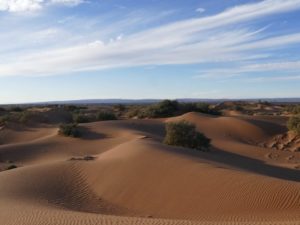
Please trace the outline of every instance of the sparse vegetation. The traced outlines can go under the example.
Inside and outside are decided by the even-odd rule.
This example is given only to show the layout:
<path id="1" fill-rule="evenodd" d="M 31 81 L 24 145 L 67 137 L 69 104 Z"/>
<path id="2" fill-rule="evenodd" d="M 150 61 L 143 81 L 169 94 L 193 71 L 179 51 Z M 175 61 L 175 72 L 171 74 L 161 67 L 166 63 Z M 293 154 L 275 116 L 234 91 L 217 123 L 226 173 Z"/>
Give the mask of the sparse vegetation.
<path id="1" fill-rule="evenodd" d="M 71 161 L 82 160 L 86 161 L 90 161 L 95 159 L 95 157 L 87 155 L 88 156 L 80 157 L 73 157 L 69 160 Z"/>
<path id="2" fill-rule="evenodd" d="M 10 111 L 17 112 L 22 112 L 23 110 L 24 109 L 18 106 L 15 106 L 11 108 Z"/>
<path id="3" fill-rule="evenodd" d="M 99 121 L 111 120 L 115 120 L 117 119 L 116 115 L 112 112 L 106 111 L 102 111 L 98 113 L 96 119 Z"/>
<path id="4" fill-rule="evenodd" d="M 88 108 L 84 106 L 69 105 L 64 105 L 64 110 L 71 112 L 79 113 L 81 109 L 82 110 Z"/>
<path id="5" fill-rule="evenodd" d="M 116 110 L 118 112 L 122 112 L 126 110 L 126 106 L 122 104 L 118 104 L 113 107 L 115 111 Z"/>
<path id="6" fill-rule="evenodd" d="M 264 100 L 259 100 L 258 103 L 259 104 L 266 106 L 270 106 L 273 104 L 269 102 Z"/>
<path id="7" fill-rule="evenodd" d="M 84 114 L 79 113 L 81 114 L 74 114 L 73 117 L 73 121 L 76 123 L 85 123 L 92 122 L 92 121 L 91 117 L 88 116 Z"/>
<path id="8" fill-rule="evenodd" d="M 291 113 L 292 114 L 300 114 L 300 105 L 288 105 L 290 106 L 286 106 L 286 108 L 285 108 L 287 112 Z"/>
<path id="9" fill-rule="evenodd" d="M 176 112 L 179 108 L 179 104 L 177 101 L 167 100 L 162 101 L 162 102 L 148 106 L 142 107 L 137 111 L 137 117 L 140 118 L 154 118 L 167 117 L 174 116 Z"/>
<path id="10" fill-rule="evenodd" d="M 210 139 L 205 136 L 205 135 L 201 133 L 196 131 L 196 128 L 194 124 L 184 121 L 178 121 L 180 122 L 175 122 L 167 123 L 166 126 L 166 135 L 164 141 L 165 144 L 169 145 L 180 146 L 195 149 L 202 151 L 209 151 L 210 143 Z"/>
<path id="11" fill-rule="evenodd" d="M 300 115 L 296 116 L 294 116 L 289 119 L 287 125 L 288 129 L 291 131 L 295 132 L 296 134 L 300 135 Z"/>
<path id="12" fill-rule="evenodd" d="M 174 116 L 183 114 L 189 112 L 199 112 L 207 114 L 218 115 L 220 115 L 220 112 L 212 108 L 209 104 L 205 103 L 180 103 L 174 100 L 165 100 L 159 103 L 147 106 L 131 106 L 128 111 L 127 114 L 128 117 L 147 118 L 161 118 Z"/>
<path id="13" fill-rule="evenodd" d="M 16 169 L 18 167 L 15 165 L 10 165 L 5 169 L 8 170 Z"/>
<path id="14" fill-rule="evenodd" d="M 4 125 L 10 122 L 12 123 L 16 123 L 25 124 L 29 122 L 31 118 L 38 118 L 37 114 L 33 112 L 26 111 L 24 110 L 25 111 L 20 111 L 14 112 L 16 111 L 10 112 L 2 116 L 0 116 L 0 124 Z"/>
<path id="15" fill-rule="evenodd" d="M 59 134 L 66 136 L 73 137 L 75 138 L 80 136 L 80 131 L 79 133 L 78 125 L 76 123 L 73 123 L 69 124 L 61 124 L 59 128 Z"/>
<path id="16" fill-rule="evenodd" d="M 194 112 L 198 112 L 206 114 L 217 115 L 221 115 L 221 113 L 215 109 L 211 107 L 208 103 L 198 102 L 200 103 L 181 103 L 179 104 L 179 108 L 181 112 L 181 113 Z"/>
<path id="17" fill-rule="evenodd" d="M 242 112 L 244 110 L 243 106 L 239 105 L 237 105 L 233 107 L 233 110 Z"/>
<path id="18" fill-rule="evenodd" d="M 5 126 L 7 121 L 6 122 L 6 117 L 5 116 L 1 116 L 0 119 L 0 126 Z"/>

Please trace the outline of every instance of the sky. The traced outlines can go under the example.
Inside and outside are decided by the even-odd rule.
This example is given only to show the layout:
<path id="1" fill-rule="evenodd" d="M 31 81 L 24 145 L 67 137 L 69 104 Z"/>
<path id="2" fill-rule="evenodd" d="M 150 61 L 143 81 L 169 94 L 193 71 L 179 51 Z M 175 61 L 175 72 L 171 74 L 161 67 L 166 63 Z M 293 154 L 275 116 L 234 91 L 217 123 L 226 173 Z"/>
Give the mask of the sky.
<path id="1" fill-rule="evenodd" d="M 300 0 L 138 0 L 0 0 L 0 104 L 64 100 L 117 98 L 132 99 L 157 98 L 161 99 L 190 98 L 263 98 L 300 97 Z"/>

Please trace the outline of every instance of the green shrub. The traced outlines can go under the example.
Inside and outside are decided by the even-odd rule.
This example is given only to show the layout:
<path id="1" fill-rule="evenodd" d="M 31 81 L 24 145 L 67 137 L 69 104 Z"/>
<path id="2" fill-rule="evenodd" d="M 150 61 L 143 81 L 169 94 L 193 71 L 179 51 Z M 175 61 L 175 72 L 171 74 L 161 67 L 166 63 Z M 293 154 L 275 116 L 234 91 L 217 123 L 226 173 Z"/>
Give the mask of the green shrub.
<path id="1" fill-rule="evenodd" d="M 269 102 L 268 101 L 260 100 L 259 100 L 258 103 L 259 104 L 266 106 L 270 106 L 273 104 Z"/>
<path id="2" fill-rule="evenodd" d="M 76 123 L 85 123 L 92 122 L 92 120 L 89 116 L 82 114 L 74 114 L 73 117 L 73 121 Z"/>
<path id="3" fill-rule="evenodd" d="M 17 118 L 18 116 L 18 121 L 16 122 L 22 123 L 24 124 L 29 122 L 30 120 L 36 116 L 36 113 L 25 111 L 18 113 Z"/>
<path id="4" fill-rule="evenodd" d="M 288 105 L 290 106 L 286 106 L 285 108 L 287 112 L 294 114 L 300 114 L 300 105 Z"/>
<path id="5" fill-rule="evenodd" d="M 116 104 L 118 105 L 114 105 L 113 108 L 115 110 L 119 112 L 122 112 L 126 110 L 126 106 L 122 104 Z"/>
<path id="6" fill-rule="evenodd" d="M 78 113 L 82 110 L 87 109 L 87 107 L 83 106 L 69 105 L 64 105 L 63 107 L 65 111 L 73 112 L 77 112 Z"/>
<path id="7" fill-rule="evenodd" d="M 181 113 L 194 112 L 198 112 L 206 114 L 216 115 L 220 115 L 221 113 L 218 111 L 210 107 L 211 106 L 207 103 L 197 102 L 199 103 L 180 103 L 179 106 Z"/>
<path id="8" fill-rule="evenodd" d="M 2 126 L 6 125 L 7 121 L 8 123 L 7 116 L 1 116 L 0 119 L 0 126 Z"/>
<path id="9" fill-rule="evenodd" d="M 127 111 L 126 116 L 132 118 L 132 117 L 143 118 L 157 118 L 170 117 L 183 114 L 189 112 L 199 112 L 207 114 L 216 115 L 220 115 L 221 113 L 206 103 L 180 103 L 175 100 L 165 100 L 156 104 L 145 106 L 142 105 L 138 106 L 129 106 Z"/>
<path id="10" fill-rule="evenodd" d="M 33 117 L 33 113 L 27 111 L 23 111 L 21 112 L 12 112 L 0 117 L 0 124 L 5 124 L 9 122 L 16 123 L 26 123 Z"/>
<path id="11" fill-rule="evenodd" d="M 288 121 L 287 126 L 290 131 L 294 131 L 296 133 L 300 135 L 300 115 L 291 117 L 290 118 Z"/>
<path id="12" fill-rule="evenodd" d="M 130 118 L 138 117 L 139 113 L 141 109 L 141 107 L 136 105 L 132 105 L 134 106 L 129 106 L 127 112 L 125 113 L 125 117 Z"/>
<path id="13" fill-rule="evenodd" d="M 157 118 L 174 116 L 178 110 L 179 108 L 179 103 L 176 101 L 169 100 L 165 100 L 156 104 L 144 107 L 141 107 L 137 114 L 137 117 L 140 118 Z"/>
<path id="14" fill-rule="evenodd" d="M 76 123 L 73 123 L 69 124 L 61 124 L 59 127 L 59 134 L 66 136 L 75 137 L 79 137 L 80 135 L 79 128 L 78 130 L 78 125 Z"/>
<path id="15" fill-rule="evenodd" d="M 22 112 L 23 110 L 24 109 L 18 106 L 14 106 L 16 107 L 12 107 L 10 110 L 14 112 Z"/>
<path id="16" fill-rule="evenodd" d="M 175 122 L 167 123 L 166 126 L 166 135 L 164 141 L 165 144 L 169 145 L 180 146 L 195 149 L 202 151 L 208 151 L 209 149 L 210 143 L 210 139 L 205 136 L 205 135 L 201 133 L 196 131 L 196 128 L 194 124 L 184 121 L 178 121 L 180 122 Z"/>
<path id="17" fill-rule="evenodd" d="M 112 120 L 116 120 L 117 119 L 116 115 L 112 112 L 106 111 L 102 111 L 98 113 L 96 118 L 97 118 L 98 121 Z"/>

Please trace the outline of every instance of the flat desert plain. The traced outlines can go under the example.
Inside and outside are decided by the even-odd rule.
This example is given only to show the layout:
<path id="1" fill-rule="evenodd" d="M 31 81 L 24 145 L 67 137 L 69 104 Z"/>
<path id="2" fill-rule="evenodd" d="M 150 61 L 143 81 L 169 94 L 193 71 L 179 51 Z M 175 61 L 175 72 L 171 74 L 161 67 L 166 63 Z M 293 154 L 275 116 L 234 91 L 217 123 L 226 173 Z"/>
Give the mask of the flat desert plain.
<path id="1" fill-rule="evenodd" d="M 93 122 L 79 125 L 83 135 L 79 138 L 72 138 L 58 135 L 58 126 L 39 126 L 23 129 L 2 129 L 0 133 L 1 137 L 0 154 L 1 163 L 0 182 L 0 225 L 48 225 L 52 224 L 71 225 L 79 225 L 146 224 L 161 225 L 190 224 L 265 224 L 300 225 L 300 152 L 285 151 L 269 148 L 268 144 L 276 135 L 286 132 L 286 122 L 277 116 L 240 116 L 236 115 L 214 116 L 197 113 L 188 113 L 180 116 L 163 119 L 134 119 Z M 211 152 L 202 152 L 180 147 L 169 146 L 162 143 L 165 133 L 165 122 L 184 120 L 194 123 L 199 131 L 203 133 L 212 140 Z M 18 167 L 10 170 L 4 170 L 12 161 Z"/>

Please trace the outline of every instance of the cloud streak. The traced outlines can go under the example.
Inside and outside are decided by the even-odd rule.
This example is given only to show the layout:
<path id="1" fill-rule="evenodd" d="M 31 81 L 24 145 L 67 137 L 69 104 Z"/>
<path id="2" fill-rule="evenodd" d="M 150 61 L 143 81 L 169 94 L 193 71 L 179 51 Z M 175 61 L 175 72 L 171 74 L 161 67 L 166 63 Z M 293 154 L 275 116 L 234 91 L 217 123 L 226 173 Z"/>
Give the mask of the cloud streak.
<path id="1" fill-rule="evenodd" d="M 5 63 L 0 63 L 0 76 L 37 76 L 61 74 L 86 71 L 93 71 L 111 68 L 155 65 L 178 64 L 210 63 L 215 62 L 237 62 L 263 58 L 267 57 L 270 49 L 274 50 L 296 44 L 300 44 L 300 33 L 290 34 L 272 37 L 265 37 L 264 33 L 266 28 L 256 30 L 249 28 L 238 29 L 231 26 L 271 15 L 293 11 L 300 9 L 300 0 L 266 0 L 256 3 L 238 6 L 224 11 L 218 14 L 207 17 L 189 19 L 168 24 L 146 30 L 125 35 L 121 33 L 107 41 L 96 39 L 87 41 L 66 47 L 38 49 L 23 52 L 11 58 L 6 59 Z M 264 68 L 252 68 L 242 67 L 234 72 L 237 73 L 260 70 Z M 65 4 L 72 0 L 51 0 Z M 51 35 L 55 28 L 39 35 Z"/>
<path id="2" fill-rule="evenodd" d="M 35 11 L 42 9 L 45 5 L 52 4 L 59 4 L 73 6 L 78 5 L 84 2 L 83 0 L 1 0 L 0 3 L 0 11 L 16 12 Z"/>
<path id="3" fill-rule="evenodd" d="M 279 62 L 262 63 L 256 64 L 250 64 L 236 67 L 226 68 L 222 68 L 206 70 L 200 71 L 201 75 L 198 75 L 193 78 L 211 78 L 230 77 L 252 73 L 250 74 L 269 72 L 282 72 L 287 73 L 296 72 L 300 71 L 300 61 L 289 61 L 281 62 L 283 61 Z"/>
<path id="4" fill-rule="evenodd" d="M 204 13 L 206 10 L 203 8 L 197 8 L 195 11 L 199 13 Z"/>

